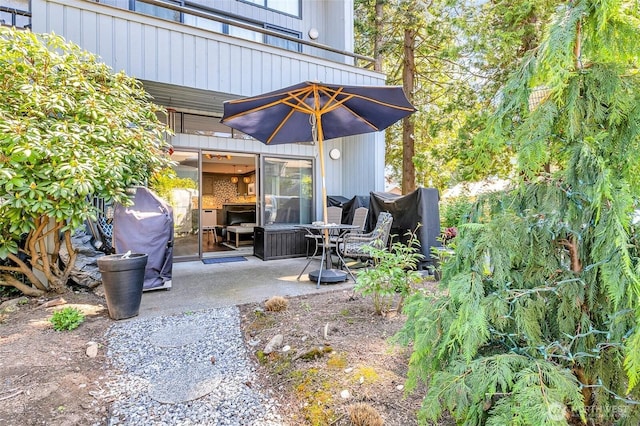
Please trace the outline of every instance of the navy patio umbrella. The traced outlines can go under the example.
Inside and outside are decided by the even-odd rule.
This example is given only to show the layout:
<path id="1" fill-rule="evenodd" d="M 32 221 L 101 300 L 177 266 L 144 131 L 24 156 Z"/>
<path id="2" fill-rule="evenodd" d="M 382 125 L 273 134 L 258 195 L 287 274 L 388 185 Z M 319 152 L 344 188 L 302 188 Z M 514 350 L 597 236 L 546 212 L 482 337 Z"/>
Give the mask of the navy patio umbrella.
<path id="1" fill-rule="evenodd" d="M 398 86 L 353 86 L 326 84 L 315 82 L 305 82 L 260 95 L 225 102 L 222 123 L 241 131 L 268 145 L 302 142 L 317 142 L 319 149 L 322 183 L 323 221 L 327 224 L 327 207 L 323 140 L 380 131 L 416 111 L 407 98 L 402 88 Z"/>

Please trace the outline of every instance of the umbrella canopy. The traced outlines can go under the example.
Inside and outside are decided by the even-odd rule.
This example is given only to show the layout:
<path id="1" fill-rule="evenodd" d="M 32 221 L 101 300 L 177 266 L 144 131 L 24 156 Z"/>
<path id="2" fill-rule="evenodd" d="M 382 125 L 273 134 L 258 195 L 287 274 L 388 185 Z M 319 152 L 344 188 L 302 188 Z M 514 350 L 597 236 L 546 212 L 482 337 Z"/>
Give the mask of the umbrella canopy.
<path id="1" fill-rule="evenodd" d="M 318 143 L 321 168 L 322 184 L 323 218 L 327 222 L 326 192 L 323 144 L 323 140 L 359 134 L 381 131 L 397 121 L 413 113 L 415 109 L 407 99 L 401 87 L 395 86 L 349 86 L 325 84 L 314 82 L 304 82 L 292 86 L 257 96 L 228 101 L 224 102 L 224 113 L 221 122 L 245 133 L 266 144 L 281 144 L 313 141 Z"/>

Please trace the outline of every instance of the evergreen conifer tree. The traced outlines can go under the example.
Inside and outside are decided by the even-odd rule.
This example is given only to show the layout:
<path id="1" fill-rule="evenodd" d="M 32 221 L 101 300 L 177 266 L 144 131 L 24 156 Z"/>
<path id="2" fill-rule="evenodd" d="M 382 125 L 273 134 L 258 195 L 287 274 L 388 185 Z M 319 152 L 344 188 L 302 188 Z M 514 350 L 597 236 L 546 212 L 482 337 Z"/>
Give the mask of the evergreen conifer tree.
<path id="1" fill-rule="evenodd" d="M 501 102 L 492 121 L 479 140 L 490 148 L 509 143 L 518 155 L 519 180 L 513 190 L 479 200 L 456 238 L 455 255 L 444 265 L 441 295 L 417 295 L 406 306 L 408 319 L 399 339 L 413 344 L 408 387 L 423 381 L 428 385 L 420 420 L 436 420 L 449 411 L 459 423 L 474 425 L 613 424 L 639 424 L 640 332 L 637 327 L 640 316 L 638 242 L 633 220 L 639 194 L 640 158 L 640 86 L 637 43 L 640 38 L 639 12 L 637 1 L 573 0 L 561 3 L 548 26 L 540 46 L 529 54 L 501 92 Z"/>

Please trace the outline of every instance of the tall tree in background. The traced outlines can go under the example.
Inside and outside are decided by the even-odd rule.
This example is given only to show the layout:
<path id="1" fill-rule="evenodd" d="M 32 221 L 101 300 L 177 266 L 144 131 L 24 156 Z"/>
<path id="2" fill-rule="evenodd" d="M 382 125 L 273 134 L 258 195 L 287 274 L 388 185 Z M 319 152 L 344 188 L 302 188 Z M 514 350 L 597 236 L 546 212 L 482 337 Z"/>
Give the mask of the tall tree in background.
<path id="1" fill-rule="evenodd" d="M 523 53 L 538 45 L 542 22 L 548 16 L 555 1 L 549 0 L 500 0 L 478 4 L 474 1 L 420 0 L 405 0 L 398 2 L 386 2 L 382 0 L 356 0 L 356 48 L 359 53 L 376 57 L 376 64 L 382 63 L 382 71 L 387 74 L 389 84 L 405 84 L 410 77 L 413 82 L 413 93 L 407 93 L 420 110 L 412 116 L 413 131 L 401 132 L 397 126 L 387 131 L 386 159 L 390 170 L 390 177 L 397 182 L 413 181 L 413 185 L 437 187 L 443 189 L 461 180 L 480 178 L 489 174 L 508 175 L 512 169 L 511 150 L 490 151 L 480 142 L 474 143 L 474 139 L 495 106 L 496 94 L 505 81 L 507 67 L 522 59 Z M 398 66 L 407 63 L 407 68 Z"/>
<path id="2" fill-rule="evenodd" d="M 586 424 L 638 424 L 640 420 L 640 331 L 638 327 L 640 287 L 638 237 L 633 221 L 640 191 L 640 84 L 637 44 L 640 33 L 638 4 L 634 1 L 573 0 L 559 5 L 539 47 L 527 55 L 502 89 L 498 107 L 482 137 L 498 149 L 508 145 L 517 155 L 517 170 L 521 180 L 516 190 L 480 201 L 469 223 L 459 228 L 454 257 L 444 265 L 441 296 L 416 295 L 407 305 L 408 320 L 401 336 L 414 345 L 410 365 L 410 386 L 422 379 L 429 385 L 420 420 L 436 420 L 450 411 L 458 423 L 503 425 Z M 534 102 L 531 95 L 541 88 L 542 98 Z"/>
<path id="3" fill-rule="evenodd" d="M 404 19 L 403 40 L 403 50 L 402 83 L 404 91 L 411 103 L 415 102 L 415 78 L 417 73 L 416 66 L 416 45 L 418 32 L 418 28 L 422 20 L 415 18 L 420 15 L 414 10 L 410 10 L 406 7 L 410 4 L 406 1 L 402 6 L 407 9 L 403 10 Z M 402 119 L 402 171 L 402 193 L 407 194 L 415 190 L 416 185 L 414 157 L 415 155 L 415 127 L 413 117 L 409 116 Z"/>
<path id="4" fill-rule="evenodd" d="M 527 54 L 538 47 L 543 33 L 543 27 L 559 3 L 555 0 L 497 0 L 489 2 L 461 1 L 456 9 L 455 25 L 461 31 L 459 62 L 470 77 L 473 91 L 461 105 L 464 110 L 459 110 L 464 120 L 449 152 L 459 160 L 455 176 L 457 180 L 479 180 L 491 175 L 510 176 L 513 171 L 515 153 L 510 145 L 494 145 L 479 134 L 492 114 L 503 93 L 503 87 L 511 70 L 527 58 Z"/>
<path id="5" fill-rule="evenodd" d="M 449 165 L 451 157 L 442 162 L 431 154 L 443 150 L 433 145 L 437 142 L 432 137 L 446 127 L 443 123 L 447 118 L 443 112 L 447 107 L 452 89 L 458 93 L 450 77 L 455 64 L 450 58 L 455 57 L 454 32 L 445 16 L 448 12 L 445 1 L 402 0 L 397 2 L 383 2 L 379 0 L 356 0 L 356 47 L 360 53 L 372 55 L 382 62 L 382 71 L 388 75 L 388 84 L 403 85 L 407 95 L 414 104 L 419 106 L 419 111 L 408 120 L 404 120 L 402 130 L 398 126 L 388 129 L 386 162 L 391 168 L 391 178 L 397 182 L 402 182 L 403 192 L 410 192 L 417 185 L 432 186 L 445 183 L 439 180 L 454 168 Z M 448 144 L 450 139 L 443 138 Z M 378 47 L 372 51 L 372 45 Z"/>

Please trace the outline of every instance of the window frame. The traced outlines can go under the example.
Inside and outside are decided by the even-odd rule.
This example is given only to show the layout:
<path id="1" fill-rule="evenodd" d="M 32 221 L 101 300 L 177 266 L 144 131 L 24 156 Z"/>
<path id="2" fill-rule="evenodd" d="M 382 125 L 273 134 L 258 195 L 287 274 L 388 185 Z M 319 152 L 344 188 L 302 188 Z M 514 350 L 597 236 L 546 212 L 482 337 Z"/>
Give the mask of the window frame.
<path id="1" fill-rule="evenodd" d="M 259 0 L 255 1 L 247 0 L 237 0 L 237 1 L 248 4 L 281 14 L 288 16 L 294 17 L 300 19 L 302 18 L 302 0 L 297 0 L 298 8 L 298 14 L 293 14 L 280 10 L 276 8 L 269 7 L 269 0 Z"/>

